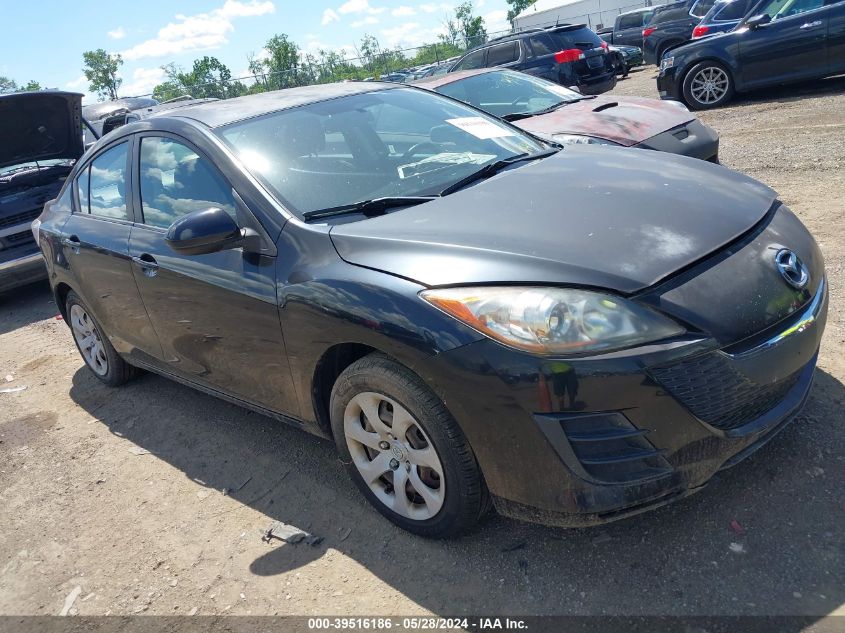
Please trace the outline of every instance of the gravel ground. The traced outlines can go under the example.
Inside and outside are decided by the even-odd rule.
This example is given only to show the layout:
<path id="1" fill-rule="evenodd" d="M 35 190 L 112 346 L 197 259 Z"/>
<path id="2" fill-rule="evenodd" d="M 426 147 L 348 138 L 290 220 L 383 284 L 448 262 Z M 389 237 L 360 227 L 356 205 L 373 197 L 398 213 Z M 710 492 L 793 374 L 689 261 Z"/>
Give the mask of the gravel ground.
<path id="1" fill-rule="evenodd" d="M 454 542 L 430 542 L 401 532 L 368 508 L 344 474 L 329 443 L 149 374 L 116 391 L 102 386 L 84 368 L 45 284 L 32 286 L 0 299 L 0 389 L 26 385 L 26 391 L 0 394 L 0 614 L 58 614 L 74 592 L 70 614 L 459 614 L 760 614 L 845 615 L 845 560 L 843 550 L 845 458 L 844 251 L 845 247 L 845 79 L 756 95 L 700 117 L 722 134 L 722 162 L 771 184 L 816 235 L 826 256 L 833 298 L 816 381 L 806 409 L 777 439 L 744 463 L 720 475 L 703 492 L 666 508 L 597 529 L 563 530 L 520 524 L 494 516 L 471 535 Z M 276 519 L 307 529 L 326 539 L 318 546 L 265 544 L 260 535 Z M 635 72 L 615 89 L 619 95 L 657 96 L 651 69 Z"/>

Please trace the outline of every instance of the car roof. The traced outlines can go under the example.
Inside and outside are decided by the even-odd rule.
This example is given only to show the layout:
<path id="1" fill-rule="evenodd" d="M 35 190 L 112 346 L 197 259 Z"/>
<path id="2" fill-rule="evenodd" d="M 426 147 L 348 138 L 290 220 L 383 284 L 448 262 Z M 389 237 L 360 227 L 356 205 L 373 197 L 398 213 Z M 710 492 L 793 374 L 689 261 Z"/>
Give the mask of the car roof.
<path id="1" fill-rule="evenodd" d="M 380 82 L 348 82 L 316 85 L 278 90 L 224 100 L 206 102 L 165 111 L 151 116 L 150 120 L 159 117 L 185 118 L 194 120 L 213 128 L 269 113 L 336 98 L 376 91 L 401 88 L 404 84 L 400 85 Z"/>
<path id="2" fill-rule="evenodd" d="M 627 11 L 621 13 L 616 17 L 630 15 L 640 13 L 652 12 L 658 7 L 654 6 L 649 6 Z"/>
<path id="3" fill-rule="evenodd" d="M 471 76 L 493 72 L 502 72 L 507 69 L 493 67 L 458 71 L 434 77 L 428 77 L 411 83 L 411 85 L 417 86 L 431 90 L 441 86 L 449 84 Z"/>

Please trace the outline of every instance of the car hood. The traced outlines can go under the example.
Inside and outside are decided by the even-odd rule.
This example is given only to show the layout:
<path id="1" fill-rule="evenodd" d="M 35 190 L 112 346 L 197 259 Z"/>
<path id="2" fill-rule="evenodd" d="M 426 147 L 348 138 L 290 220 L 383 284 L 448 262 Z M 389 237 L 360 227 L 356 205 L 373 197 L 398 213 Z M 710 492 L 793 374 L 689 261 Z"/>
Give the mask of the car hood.
<path id="1" fill-rule="evenodd" d="M 695 119 L 694 115 L 678 107 L 656 99 L 610 96 L 605 95 L 572 103 L 549 113 L 515 121 L 515 125 L 530 132 L 547 138 L 559 133 L 585 135 L 604 139 L 626 146 L 632 146 L 665 131 L 684 124 Z"/>
<path id="2" fill-rule="evenodd" d="M 375 218 L 333 226 L 330 235 L 340 256 L 350 263 L 394 274 L 429 286 L 502 282 L 564 284 L 601 287 L 629 294 L 649 286 L 717 250 L 749 230 L 764 217 L 776 198 L 775 192 L 759 182 L 722 167 L 694 159 L 645 150 L 570 145 L 552 157 L 516 167 L 443 198 Z"/>
<path id="3" fill-rule="evenodd" d="M 32 161 L 52 159 L 78 159 L 84 152 L 82 133 L 81 104 L 82 94 L 54 91 L 37 92 L 0 95 L 0 167 L 6 167 Z"/>

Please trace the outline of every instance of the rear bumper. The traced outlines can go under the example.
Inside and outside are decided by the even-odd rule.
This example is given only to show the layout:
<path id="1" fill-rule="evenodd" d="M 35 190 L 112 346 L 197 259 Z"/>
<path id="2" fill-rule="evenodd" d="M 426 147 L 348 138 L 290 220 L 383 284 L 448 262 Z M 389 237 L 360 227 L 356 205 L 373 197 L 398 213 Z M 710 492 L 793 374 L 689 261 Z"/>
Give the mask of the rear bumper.
<path id="1" fill-rule="evenodd" d="M 810 304 L 782 324 L 777 334 L 746 349 L 718 348 L 701 339 L 590 358 L 550 360 L 511 350 L 490 341 L 481 341 L 441 354 L 427 379 L 448 386 L 440 391 L 469 439 L 500 514 L 524 520 L 567 527 L 594 525 L 620 519 L 681 499 L 701 489 L 715 473 L 742 460 L 771 439 L 801 410 L 810 390 L 827 311 L 827 289 L 823 284 Z M 691 394 L 683 390 L 688 384 L 694 387 Z M 695 400 L 704 390 L 708 398 Z"/>
<path id="2" fill-rule="evenodd" d="M 715 130 L 703 124 L 697 118 L 688 123 L 645 140 L 635 147 L 673 153 L 718 163 L 719 135 Z"/>
<path id="3" fill-rule="evenodd" d="M 38 281 L 47 278 L 47 271 L 43 256 L 39 250 L 32 252 L 27 252 L 6 261 L 0 261 L 0 292 L 5 292 L 14 288 Z"/>
<path id="4" fill-rule="evenodd" d="M 612 71 L 597 78 L 580 79 L 578 86 L 581 93 L 585 95 L 596 95 L 604 93 L 613 89 L 616 86 L 617 80 L 616 72 Z"/>

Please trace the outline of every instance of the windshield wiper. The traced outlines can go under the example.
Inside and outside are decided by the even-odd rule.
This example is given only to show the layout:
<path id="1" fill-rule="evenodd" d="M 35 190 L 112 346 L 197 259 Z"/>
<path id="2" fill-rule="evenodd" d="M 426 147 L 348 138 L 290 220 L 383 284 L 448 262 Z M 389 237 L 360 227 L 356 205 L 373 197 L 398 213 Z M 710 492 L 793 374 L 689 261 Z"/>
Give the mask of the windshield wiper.
<path id="1" fill-rule="evenodd" d="M 474 172 L 450 185 L 441 191 L 439 195 L 444 196 L 448 195 L 476 181 L 490 177 L 494 175 L 503 169 L 518 162 L 542 159 L 559 152 L 557 148 L 534 153 L 525 153 L 490 163 L 484 166 L 479 170 Z"/>
<path id="2" fill-rule="evenodd" d="M 540 110 L 529 112 L 519 112 L 507 114 L 500 117 L 504 120 L 510 122 L 538 115 L 546 114 L 576 102 L 583 100 L 595 98 L 595 95 L 582 95 L 580 97 L 562 101 L 546 108 Z"/>
<path id="3" fill-rule="evenodd" d="M 349 204 L 310 211 L 303 213 L 303 219 L 308 220 L 352 213 L 362 213 L 368 217 L 383 214 L 390 208 L 410 206 L 424 203 L 434 199 L 439 196 L 398 196 L 394 197 L 381 197 Z"/>

